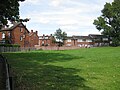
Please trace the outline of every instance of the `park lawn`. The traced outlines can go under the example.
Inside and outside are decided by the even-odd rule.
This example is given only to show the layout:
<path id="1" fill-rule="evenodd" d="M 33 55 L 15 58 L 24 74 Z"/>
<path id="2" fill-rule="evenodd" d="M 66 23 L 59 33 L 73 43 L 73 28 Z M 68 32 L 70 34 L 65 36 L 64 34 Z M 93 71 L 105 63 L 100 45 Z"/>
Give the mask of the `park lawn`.
<path id="1" fill-rule="evenodd" d="M 13 76 L 14 76 L 14 84 L 15 90 L 120 90 L 120 47 L 103 47 L 99 48 L 84 48 L 76 50 L 72 50 L 54 51 L 41 51 L 25 52 L 9 53 L 5 53 L 2 55 L 6 56 L 11 67 Z"/>

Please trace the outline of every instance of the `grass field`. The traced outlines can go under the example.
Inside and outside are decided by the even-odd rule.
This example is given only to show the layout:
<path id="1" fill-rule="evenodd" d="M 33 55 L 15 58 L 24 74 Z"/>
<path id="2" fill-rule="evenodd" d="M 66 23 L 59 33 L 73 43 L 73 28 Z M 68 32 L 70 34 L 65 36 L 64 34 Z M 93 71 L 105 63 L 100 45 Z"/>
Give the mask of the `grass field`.
<path id="1" fill-rule="evenodd" d="M 6 56 L 11 67 L 13 71 L 14 81 L 15 90 L 120 90 L 120 47 L 104 47 L 100 48 L 91 48 L 87 49 L 87 48 L 76 50 L 55 51 L 38 51 L 30 52 L 8 53 L 4 53 L 4 56 Z"/>

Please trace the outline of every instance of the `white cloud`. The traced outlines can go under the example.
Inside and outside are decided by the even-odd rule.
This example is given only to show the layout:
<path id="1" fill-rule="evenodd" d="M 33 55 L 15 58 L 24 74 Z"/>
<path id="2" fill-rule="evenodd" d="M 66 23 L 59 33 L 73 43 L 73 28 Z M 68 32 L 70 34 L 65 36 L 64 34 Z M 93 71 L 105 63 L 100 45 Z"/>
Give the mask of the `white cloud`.
<path id="1" fill-rule="evenodd" d="M 57 7 L 61 5 L 59 4 L 61 4 L 63 0 L 51 0 L 49 5 L 52 6 Z"/>
<path id="2" fill-rule="evenodd" d="M 39 8 L 40 6 L 40 11 L 38 8 L 37 11 L 34 9 L 34 11 L 29 10 L 28 12 L 30 12 L 23 15 L 24 18 L 26 14 L 26 16 L 31 18 L 30 23 L 31 21 L 31 27 L 33 22 L 39 25 L 39 30 L 40 28 L 44 29 L 43 32 L 46 29 L 46 33 L 48 29 L 49 28 L 44 28 L 41 25 L 40 27 L 41 23 L 43 25 L 44 23 L 44 26 L 52 28 L 54 30 L 56 30 L 55 26 L 62 29 L 68 33 L 69 35 L 76 34 L 84 34 L 84 35 L 92 32 L 95 33 L 99 33 L 98 30 L 96 30 L 94 25 L 93 24 L 94 19 L 96 19 L 99 15 L 100 17 L 100 13 L 104 6 L 105 2 L 105 0 L 90 0 L 92 1 L 84 0 L 52 0 L 48 0 L 44 6 L 44 8 L 42 8 L 40 4 Z M 36 5 L 40 3 L 43 4 L 41 1 L 42 0 L 26 0 L 24 6 L 28 4 L 36 4 Z M 106 0 L 106 2 L 108 1 L 110 2 L 114 0 Z M 35 8 L 34 7 L 31 6 L 31 8 Z M 33 26 L 34 28 L 34 25 Z M 50 25 L 52 26 L 49 26 Z M 49 34 L 49 31 L 48 32 Z"/>

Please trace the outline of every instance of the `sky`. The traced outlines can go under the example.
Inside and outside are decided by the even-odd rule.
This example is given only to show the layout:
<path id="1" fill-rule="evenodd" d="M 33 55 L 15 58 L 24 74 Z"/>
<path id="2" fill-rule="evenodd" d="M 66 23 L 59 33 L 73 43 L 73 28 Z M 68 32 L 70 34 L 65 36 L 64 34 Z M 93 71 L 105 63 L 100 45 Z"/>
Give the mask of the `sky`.
<path id="1" fill-rule="evenodd" d="M 95 25 L 93 25 L 94 20 L 101 15 L 101 11 L 104 7 L 105 3 L 108 2 L 110 3 L 114 0 L 25 0 L 24 2 L 20 2 L 20 18 L 24 19 L 25 18 L 31 18 L 29 19 L 31 20 L 26 23 L 24 23 L 28 29 L 29 30 L 38 31 L 38 35 L 40 36 L 44 34 L 47 35 L 53 34 L 57 31 L 56 30 L 60 28 L 61 30 L 66 32 L 68 36 L 77 35 L 81 35 L 96 34 L 100 34 L 100 33 L 95 27 Z"/>

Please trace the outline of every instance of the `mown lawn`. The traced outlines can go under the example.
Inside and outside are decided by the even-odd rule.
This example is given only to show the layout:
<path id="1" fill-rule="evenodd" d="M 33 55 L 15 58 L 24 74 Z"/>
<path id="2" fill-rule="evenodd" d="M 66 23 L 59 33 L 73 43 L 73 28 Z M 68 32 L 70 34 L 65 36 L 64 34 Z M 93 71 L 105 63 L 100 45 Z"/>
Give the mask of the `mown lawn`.
<path id="1" fill-rule="evenodd" d="M 103 47 L 101 48 L 91 48 L 87 49 L 87 48 L 76 50 L 55 51 L 41 51 L 12 53 L 4 53 L 4 56 L 6 56 L 11 67 L 14 78 L 14 84 L 15 90 L 120 90 L 120 47 Z"/>

